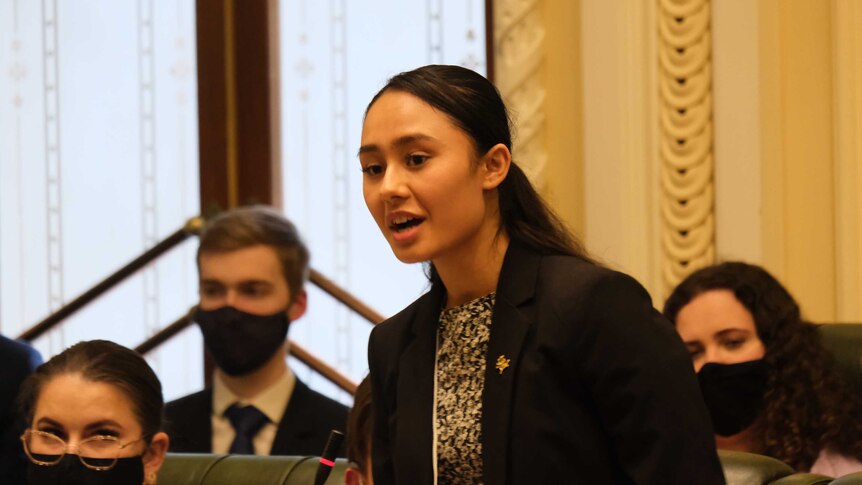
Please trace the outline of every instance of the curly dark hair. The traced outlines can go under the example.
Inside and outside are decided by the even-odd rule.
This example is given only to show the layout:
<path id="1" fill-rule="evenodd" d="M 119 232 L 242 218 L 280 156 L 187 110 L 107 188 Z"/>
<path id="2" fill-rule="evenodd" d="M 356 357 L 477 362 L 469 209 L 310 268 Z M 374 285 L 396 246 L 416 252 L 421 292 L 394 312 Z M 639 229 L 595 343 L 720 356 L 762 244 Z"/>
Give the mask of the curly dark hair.
<path id="1" fill-rule="evenodd" d="M 753 428 L 761 446 L 760 453 L 780 459 L 798 470 L 808 471 L 824 448 L 862 461 L 862 411 L 859 399 L 850 392 L 838 375 L 829 353 L 822 345 L 815 325 L 803 320 L 798 304 L 786 289 L 770 274 L 761 267 L 739 262 L 729 262 L 697 270 L 676 287 L 666 302 L 663 313 L 674 324 L 680 310 L 694 298 L 707 291 L 723 289 L 732 291 L 739 302 L 752 314 L 758 336 L 766 348 L 764 360 L 770 368 L 764 408 Z"/>

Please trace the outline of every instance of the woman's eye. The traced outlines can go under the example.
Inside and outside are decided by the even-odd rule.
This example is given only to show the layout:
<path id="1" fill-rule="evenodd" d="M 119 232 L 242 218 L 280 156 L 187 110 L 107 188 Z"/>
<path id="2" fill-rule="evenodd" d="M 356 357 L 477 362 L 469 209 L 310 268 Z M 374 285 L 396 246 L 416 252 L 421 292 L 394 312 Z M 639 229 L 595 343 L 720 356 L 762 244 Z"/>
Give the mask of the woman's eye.
<path id="1" fill-rule="evenodd" d="M 119 433 L 115 430 L 107 429 L 99 429 L 93 434 L 97 436 L 102 436 L 111 438 L 115 438 L 119 437 Z"/>
<path id="2" fill-rule="evenodd" d="M 383 170 L 382 166 L 378 165 L 369 165 L 361 168 L 361 172 L 366 175 L 377 175 L 382 174 Z"/>
<path id="3" fill-rule="evenodd" d="M 44 427 L 46 428 L 39 428 L 38 431 L 58 437 L 62 439 L 65 439 L 65 435 L 61 429 L 49 427 Z"/>
<path id="4" fill-rule="evenodd" d="M 689 346 L 688 349 L 690 356 L 693 360 L 702 355 L 703 351 L 703 349 L 697 346 Z"/>
<path id="5" fill-rule="evenodd" d="M 421 165 L 426 162 L 429 157 L 427 155 L 419 154 L 412 154 L 407 156 L 408 165 L 415 166 Z"/>
<path id="6" fill-rule="evenodd" d="M 746 341 L 743 339 L 732 339 L 734 340 L 729 340 L 725 342 L 725 346 L 730 349 L 737 349 L 741 347 L 744 343 Z"/>

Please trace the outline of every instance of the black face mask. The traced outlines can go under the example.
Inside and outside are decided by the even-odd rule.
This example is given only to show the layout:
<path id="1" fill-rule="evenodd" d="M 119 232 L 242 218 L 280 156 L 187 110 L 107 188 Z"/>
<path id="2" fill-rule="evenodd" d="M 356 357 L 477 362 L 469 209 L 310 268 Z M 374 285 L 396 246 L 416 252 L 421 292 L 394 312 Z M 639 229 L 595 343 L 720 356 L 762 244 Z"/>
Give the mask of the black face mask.
<path id="1" fill-rule="evenodd" d="M 702 394 L 710 414 L 714 430 L 719 436 L 733 436 L 752 425 L 761 411 L 768 378 L 768 367 L 763 359 L 729 365 L 713 363 L 706 363 L 697 374 Z"/>
<path id="2" fill-rule="evenodd" d="M 271 315 L 261 316 L 243 312 L 235 308 L 227 306 L 215 310 L 207 311 L 198 309 L 194 317 L 202 332 L 205 345 L 211 353 L 219 368 L 227 374 L 233 376 L 245 375 L 263 366 L 283 344 L 286 339 L 289 321 L 285 310 Z"/>
<path id="3" fill-rule="evenodd" d="M 144 480 L 144 469 L 142 456 L 138 456 L 119 458 L 113 468 L 101 471 L 89 469 L 83 465 L 77 455 L 66 454 L 57 465 L 50 466 L 40 465 L 28 461 L 27 480 L 28 485 L 54 485 L 58 484 L 69 485 L 141 485 Z"/>

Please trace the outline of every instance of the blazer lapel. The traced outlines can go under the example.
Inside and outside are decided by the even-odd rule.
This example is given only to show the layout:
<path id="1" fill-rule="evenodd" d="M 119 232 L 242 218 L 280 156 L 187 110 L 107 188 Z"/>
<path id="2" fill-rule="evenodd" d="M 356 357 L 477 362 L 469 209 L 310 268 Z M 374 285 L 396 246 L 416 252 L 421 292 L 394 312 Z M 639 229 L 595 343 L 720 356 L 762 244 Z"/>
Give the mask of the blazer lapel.
<path id="1" fill-rule="evenodd" d="M 315 411 L 309 404 L 310 389 L 300 380 L 296 378 L 294 389 L 276 432 L 271 449 L 270 455 L 278 455 L 289 454 L 291 450 L 295 450 L 307 448 L 305 440 L 314 435 L 313 422 L 312 418 Z M 322 449 L 314 453 L 323 453 Z"/>
<path id="2" fill-rule="evenodd" d="M 406 347 L 399 361 L 397 389 L 397 442 L 399 446 L 394 451 L 397 457 L 398 469 L 413 483 L 433 483 L 432 454 L 433 432 L 434 368 L 436 348 L 436 332 L 443 292 L 442 284 L 434 286 L 422 299 L 415 313 L 412 328 L 414 338 Z M 396 479 L 402 474 L 396 471 Z"/>
<path id="3" fill-rule="evenodd" d="M 486 363 L 482 419 L 483 472 L 485 485 L 505 484 L 510 442 L 510 420 L 515 382 L 519 367 L 521 354 L 531 323 L 534 309 L 528 303 L 533 299 L 541 256 L 520 246 L 513 241 L 508 249 L 501 272 L 492 317 L 491 332 Z"/>

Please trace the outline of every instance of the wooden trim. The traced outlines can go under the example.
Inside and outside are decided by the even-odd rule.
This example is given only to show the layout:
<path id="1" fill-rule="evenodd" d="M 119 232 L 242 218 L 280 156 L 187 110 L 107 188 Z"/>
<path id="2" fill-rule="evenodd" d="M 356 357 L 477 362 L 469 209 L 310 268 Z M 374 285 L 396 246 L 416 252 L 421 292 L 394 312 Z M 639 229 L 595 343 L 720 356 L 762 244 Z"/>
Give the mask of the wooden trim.
<path id="1" fill-rule="evenodd" d="M 278 0 L 197 0 L 197 36 L 200 161 L 200 201 L 202 214 L 207 214 L 242 205 L 255 203 L 280 206 L 280 124 L 278 46 Z"/>
<path id="2" fill-rule="evenodd" d="M 297 343 L 289 340 L 290 355 L 312 368 L 327 379 L 352 395 L 355 395 L 357 384 L 322 360 L 318 358 Z"/>
<path id="3" fill-rule="evenodd" d="M 198 0 L 196 4 L 196 30 L 197 50 L 199 157 L 200 205 L 202 214 L 209 214 L 228 207 L 227 148 L 227 139 L 225 130 L 227 113 L 225 92 L 227 88 L 225 79 L 224 38 L 225 25 L 224 10 L 219 0 Z"/>
<path id="4" fill-rule="evenodd" d="M 495 80 L 495 65 L 494 58 L 495 54 L 494 34 L 495 30 L 494 13 L 494 0 L 485 0 L 485 28 L 486 55 L 487 79 L 493 83 Z"/>

